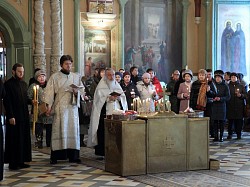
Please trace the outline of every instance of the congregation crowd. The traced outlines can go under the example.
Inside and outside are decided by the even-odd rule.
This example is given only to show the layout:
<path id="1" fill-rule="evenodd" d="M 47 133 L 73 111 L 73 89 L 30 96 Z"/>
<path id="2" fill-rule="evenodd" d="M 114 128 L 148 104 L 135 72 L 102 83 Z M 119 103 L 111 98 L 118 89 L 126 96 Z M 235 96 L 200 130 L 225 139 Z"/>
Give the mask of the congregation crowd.
<path id="1" fill-rule="evenodd" d="M 197 80 L 193 81 L 194 75 L 190 69 L 184 69 L 180 72 L 176 69 L 171 76 L 171 81 L 167 83 L 166 89 L 163 89 L 160 82 L 156 76 L 154 70 L 150 68 L 140 77 L 138 75 L 138 67 L 135 66 L 131 67 L 129 72 L 122 69 L 116 72 L 110 68 L 96 68 L 93 76 L 90 75 L 82 77 L 79 74 L 71 72 L 73 60 L 70 55 L 63 55 L 60 60 L 61 70 L 51 75 L 47 82 L 46 77 L 46 72 L 41 69 L 36 69 L 34 76 L 30 81 L 29 85 L 23 80 L 24 68 L 22 64 L 17 63 L 13 66 L 12 71 L 13 76 L 5 82 L 0 84 L 0 95 L 3 100 L 6 115 L 5 148 L 3 148 L 3 138 L 1 138 L 1 155 L 1 171 L 3 171 L 3 164 L 8 162 L 10 171 L 30 167 L 27 163 L 32 161 L 32 153 L 30 127 L 35 114 L 33 108 L 38 102 L 39 108 L 38 118 L 35 123 L 35 148 L 43 148 L 43 130 L 46 129 L 46 146 L 51 148 L 50 164 L 57 164 L 58 160 L 67 160 L 74 163 L 80 163 L 80 147 L 85 146 L 94 147 L 96 155 L 103 159 L 105 154 L 104 119 L 116 110 L 133 110 L 133 99 L 138 98 L 142 100 L 149 99 L 150 103 L 149 107 L 151 112 L 155 112 L 155 102 L 163 97 L 165 91 L 169 96 L 169 100 L 171 104 L 171 110 L 178 114 L 183 113 L 192 112 L 198 110 L 204 111 L 205 116 L 210 117 L 210 136 L 216 141 L 223 142 L 223 136 L 225 124 L 228 123 L 228 135 L 227 139 L 232 139 L 233 133 L 236 133 L 237 139 L 241 139 L 246 110 L 249 105 L 250 93 L 241 73 L 229 72 L 225 73 L 221 70 L 212 71 L 211 69 L 201 69 L 198 71 Z M 84 138 L 87 134 L 87 145 L 85 145 Z M 37 92 L 37 101 L 33 96 Z M 45 106 L 45 110 L 42 110 L 42 106 Z M 3 137 L 3 133 L 1 130 L 1 137 Z"/>

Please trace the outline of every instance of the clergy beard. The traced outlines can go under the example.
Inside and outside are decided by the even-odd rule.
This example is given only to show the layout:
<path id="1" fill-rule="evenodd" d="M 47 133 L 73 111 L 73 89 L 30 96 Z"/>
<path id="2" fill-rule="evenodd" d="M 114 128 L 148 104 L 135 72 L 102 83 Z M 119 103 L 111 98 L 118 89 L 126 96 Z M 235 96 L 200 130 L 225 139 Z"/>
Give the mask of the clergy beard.
<path id="1" fill-rule="evenodd" d="M 69 73 L 71 72 L 65 69 L 61 69 L 61 72 L 67 75 L 71 74 Z"/>
<path id="2" fill-rule="evenodd" d="M 150 83 L 145 83 L 144 81 L 144 85 L 147 86 L 151 83 L 149 82 Z"/>
<path id="3" fill-rule="evenodd" d="M 15 73 L 14 78 L 18 80 L 22 80 L 22 78 L 19 78 Z"/>
<path id="4" fill-rule="evenodd" d="M 115 87 L 116 81 L 115 80 L 111 80 L 107 79 L 106 81 L 108 85 L 109 88 L 111 89 Z"/>

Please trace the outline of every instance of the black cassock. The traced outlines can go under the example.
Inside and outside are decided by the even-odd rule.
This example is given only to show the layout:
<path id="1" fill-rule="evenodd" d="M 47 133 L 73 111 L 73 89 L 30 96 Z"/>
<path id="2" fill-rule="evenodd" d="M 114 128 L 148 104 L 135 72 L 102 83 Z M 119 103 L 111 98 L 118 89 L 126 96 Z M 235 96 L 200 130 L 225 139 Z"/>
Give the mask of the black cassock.
<path id="1" fill-rule="evenodd" d="M 3 170 L 4 164 L 3 149 L 3 133 L 2 122 L 0 119 L 0 182 L 3 178 Z M 0 79 L 0 99 L 1 99 L 5 96 L 5 92 L 3 84 L 2 79 Z M 0 106 L 1 108 L 1 115 L 2 113 L 2 106 Z"/>
<path id="2" fill-rule="evenodd" d="M 28 88 L 27 84 L 23 81 L 12 77 L 4 83 L 4 86 L 6 94 L 3 100 L 4 105 L 6 112 L 6 126 L 5 145 L 4 162 L 15 165 L 21 164 L 25 162 L 31 162 L 31 144 L 30 125 L 29 121 L 28 102 L 27 90 Z M 16 125 L 9 125 L 9 119 L 14 117 L 16 121 Z"/>

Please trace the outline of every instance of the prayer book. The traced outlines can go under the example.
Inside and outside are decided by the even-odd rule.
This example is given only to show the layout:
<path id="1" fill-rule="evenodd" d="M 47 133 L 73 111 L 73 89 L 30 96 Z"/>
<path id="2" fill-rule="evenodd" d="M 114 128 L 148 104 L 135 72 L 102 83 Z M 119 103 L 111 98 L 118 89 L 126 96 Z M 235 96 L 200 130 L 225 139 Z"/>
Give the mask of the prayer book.
<path id="1" fill-rule="evenodd" d="M 84 88 L 84 86 L 80 86 L 73 84 L 71 84 L 70 87 L 72 88 L 81 89 L 79 88 Z"/>
<path id="2" fill-rule="evenodd" d="M 115 92 L 110 93 L 111 96 L 120 96 L 122 94 L 117 92 L 113 91 Z"/>
<path id="3" fill-rule="evenodd" d="M 46 102 L 45 104 L 44 102 L 38 105 L 39 113 L 40 115 L 45 113 L 47 110 Z"/>

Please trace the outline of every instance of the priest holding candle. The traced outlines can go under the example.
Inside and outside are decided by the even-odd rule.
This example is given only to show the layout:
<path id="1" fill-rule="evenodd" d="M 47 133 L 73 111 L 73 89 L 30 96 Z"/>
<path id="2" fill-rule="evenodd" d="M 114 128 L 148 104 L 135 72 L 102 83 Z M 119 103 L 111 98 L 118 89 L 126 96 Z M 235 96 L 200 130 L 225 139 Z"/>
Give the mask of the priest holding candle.
<path id="1" fill-rule="evenodd" d="M 8 80 L 4 84 L 6 94 L 3 100 L 4 105 L 6 112 L 6 125 L 5 148 L 5 153 L 4 158 L 5 163 L 9 163 L 9 170 L 16 170 L 29 167 L 29 165 L 24 162 L 30 162 L 32 158 L 31 153 L 31 145 L 30 126 L 29 119 L 28 102 L 27 91 L 28 87 L 27 83 L 22 80 L 24 73 L 24 68 L 22 64 L 17 63 L 12 66 L 12 72 L 13 76 Z"/>

